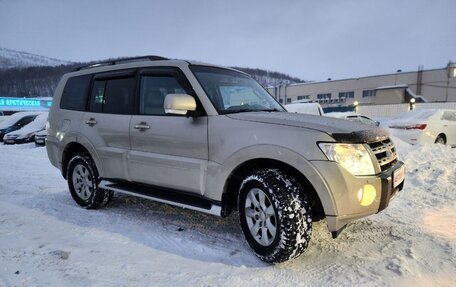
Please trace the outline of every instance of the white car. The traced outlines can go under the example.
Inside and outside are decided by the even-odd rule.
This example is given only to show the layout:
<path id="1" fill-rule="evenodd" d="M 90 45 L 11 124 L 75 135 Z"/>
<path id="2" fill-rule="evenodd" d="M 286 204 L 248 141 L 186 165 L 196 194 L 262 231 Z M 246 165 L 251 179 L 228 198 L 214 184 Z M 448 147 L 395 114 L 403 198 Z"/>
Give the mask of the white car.
<path id="1" fill-rule="evenodd" d="M 284 108 L 289 112 L 300 113 L 307 114 L 323 116 L 324 112 L 320 104 L 316 103 L 294 103 L 290 104 L 284 105 Z"/>
<path id="2" fill-rule="evenodd" d="M 18 130 L 10 132 L 5 135 L 3 140 L 5 144 L 16 144 L 34 142 L 34 137 L 36 132 L 41 131 L 45 129 L 46 123 L 48 116 L 48 112 L 41 112 L 32 122 Z"/>
<path id="3" fill-rule="evenodd" d="M 428 144 L 437 143 L 452 146 L 456 146 L 456 110 L 430 109 L 422 109 L 404 113 L 390 121 L 387 122 L 392 134 L 409 143 L 414 144 Z"/>

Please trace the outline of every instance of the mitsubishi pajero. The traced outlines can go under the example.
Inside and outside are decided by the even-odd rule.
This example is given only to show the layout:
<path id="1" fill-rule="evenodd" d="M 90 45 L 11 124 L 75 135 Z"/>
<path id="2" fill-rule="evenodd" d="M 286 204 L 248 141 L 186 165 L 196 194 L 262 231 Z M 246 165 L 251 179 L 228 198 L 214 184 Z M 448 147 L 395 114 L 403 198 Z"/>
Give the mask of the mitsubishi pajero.
<path id="1" fill-rule="evenodd" d="M 313 221 L 324 219 L 334 238 L 351 221 L 377 213 L 386 208 L 393 196 L 404 187 L 404 164 L 398 160 L 394 144 L 385 130 L 355 122 L 318 116 L 289 113 L 262 87 L 248 75 L 236 70 L 180 60 L 170 60 L 155 56 L 98 63 L 80 68 L 63 76 L 56 89 L 50 113 L 46 146 L 50 162 L 59 169 L 68 183 L 71 196 L 82 207 L 90 209 L 106 206 L 115 191 L 220 216 L 227 216 L 233 211 L 238 211 L 241 228 L 250 247 L 263 261 L 278 263 L 300 256 L 309 244 Z"/>

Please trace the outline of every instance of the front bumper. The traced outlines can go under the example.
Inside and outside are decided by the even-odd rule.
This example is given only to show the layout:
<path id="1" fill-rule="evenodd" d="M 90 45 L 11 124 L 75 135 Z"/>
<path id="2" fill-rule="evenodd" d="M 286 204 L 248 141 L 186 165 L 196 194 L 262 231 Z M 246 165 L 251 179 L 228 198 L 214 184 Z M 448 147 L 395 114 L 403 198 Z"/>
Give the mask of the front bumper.
<path id="1" fill-rule="evenodd" d="M 21 139 L 16 139 L 15 142 L 16 144 L 20 144 L 33 142 L 34 141 L 29 138 L 19 138 Z"/>
<path id="2" fill-rule="evenodd" d="M 12 145 L 16 143 L 16 137 L 11 137 L 5 136 L 3 139 L 3 143 L 6 145 L 10 145 L 10 144 Z"/>
<path id="3" fill-rule="evenodd" d="M 352 221 L 361 218 L 380 212 L 386 208 L 394 197 L 404 186 L 404 180 L 396 182 L 397 186 L 393 186 L 395 172 L 400 170 L 404 166 L 404 162 L 398 161 L 388 169 L 377 175 L 369 176 L 354 176 L 344 169 L 337 163 L 329 161 L 314 161 L 313 164 L 316 168 L 325 182 L 331 197 L 333 210 L 330 214 L 325 210 L 329 231 L 332 232 L 333 236 L 337 236 L 344 227 Z M 357 195 L 359 190 L 366 185 L 370 185 L 375 187 L 376 193 L 375 198 L 371 204 L 367 206 L 362 206 L 359 201 Z M 322 202 L 325 207 L 329 204 Z"/>
<path id="4" fill-rule="evenodd" d="M 394 180 L 394 172 L 399 169 L 403 166 L 405 166 L 404 163 L 399 161 L 396 165 L 392 168 L 381 174 L 380 178 L 382 182 L 381 187 L 382 185 L 380 204 L 377 212 L 384 210 L 389 204 L 389 203 L 394 197 L 397 193 L 403 189 L 405 177 L 395 188 L 393 184 Z"/>
<path id="5" fill-rule="evenodd" d="M 22 144 L 31 142 L 33 141 L 29 138 L 11 138 L 5 137 L 3 142 L 5 143 L 3 144 Z"/>
<path id="6" fill-rule="evenodd" d="M 39 137 L 35 136 L 35 144 L 38 145 L 43 146 L 45 145 L 46 137 Z"/>

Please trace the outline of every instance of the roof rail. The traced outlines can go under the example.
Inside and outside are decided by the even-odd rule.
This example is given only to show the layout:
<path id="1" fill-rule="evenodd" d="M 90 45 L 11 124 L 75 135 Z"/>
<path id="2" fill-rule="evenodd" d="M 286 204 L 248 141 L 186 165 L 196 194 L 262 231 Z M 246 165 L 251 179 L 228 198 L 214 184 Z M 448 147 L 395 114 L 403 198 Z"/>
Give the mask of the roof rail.
<path id="1" fill-rule="evenodd" d="M 154 61 L 164 60 L 168 60 L 170 59 L 164 57 L 152 55 L 149 55 L 145 56 L 133 57 L 123 58 L 119 58 L 117 59 L 98 62 L 94 62 L 83 66 L 78 67 L 72 71 L 78 71 L 102 66 L 115 65 L 124 63 L 141 61 L 145 60 Z"/>

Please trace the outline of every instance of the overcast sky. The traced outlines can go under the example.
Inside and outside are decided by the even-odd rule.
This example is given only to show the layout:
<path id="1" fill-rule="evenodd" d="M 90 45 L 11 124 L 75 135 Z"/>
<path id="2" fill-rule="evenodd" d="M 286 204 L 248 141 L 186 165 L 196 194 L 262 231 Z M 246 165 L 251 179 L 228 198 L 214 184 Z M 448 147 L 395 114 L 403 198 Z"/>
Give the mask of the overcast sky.
<path id="1" fill-rule="evenodd" d="M 195 60 L 222 65 L 260 68 L 282 72 L 307 80 L 339 79 L 395 72 L 398 68 L 407 71 L 416 70 L 421 63 L 426 69 L 443 67 L 451 60 L 456 61 L 456 31 L 455 27 L 456 0 L 358 0 L 336 1 L 323 0 L 313 1 L 244 1 L 176 0 L 155 1 L 35 0 L 0 0 L 0 47 L 29 52 L 69 61 L 85 61 L 119 56 L 158 55 L 174 58 Z"/>

